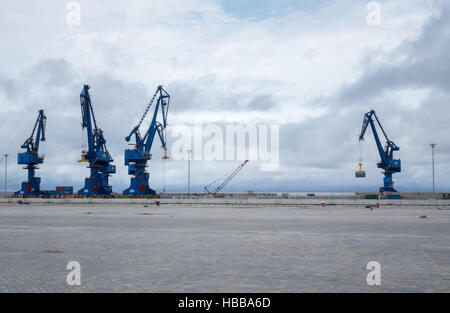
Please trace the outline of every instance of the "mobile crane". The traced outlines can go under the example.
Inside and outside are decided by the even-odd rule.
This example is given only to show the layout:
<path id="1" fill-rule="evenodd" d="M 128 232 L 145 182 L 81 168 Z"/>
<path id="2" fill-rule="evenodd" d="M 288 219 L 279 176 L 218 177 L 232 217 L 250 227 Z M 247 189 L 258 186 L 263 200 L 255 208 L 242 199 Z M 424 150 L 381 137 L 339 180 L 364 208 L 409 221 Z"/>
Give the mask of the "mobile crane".
<path id="1" fill-rule="evenodd" d="M 128 143 L 134 135 L 135 141 L 133 149 L 126 149 L 124 155 L 124 162 L 128 169 L 128 174 L 133 176 L 130 181 L 130 187 L 123 191 L 124 195 L 130 196 L 155 195 L 156 191 L 149 187 L 149 180 L 150 174 L 145 171 L 147 165 L 147 161 L 152 159 L 151 150 L 155 135 L 157 132 L 161 142 L 164 153 L 163 159 L 168 159 L 166 143 L 165 131 L 167 124 L 167 117 L 169 106 L 170 96 L 160 84 L 157 89 L 146 108 L 138 124 L 125 139 Z M 154 108 L 153 116 L 148 129 L 142 138 L 139 129 L 156 98 L 157 98 Z M 162 122 L 157 121 L 158 112 L 161 108 Z"/>
<path id="2" fill-rule="evenodd" d="M 26 152 L 18 153 L 18 164 L 25 165 L 23 168 L 28 170 L 28 180 L 21 183 L 21 190 L 14 193 L 16 195 L 27 196 L 31 195 L 38 196 L 46 193 L 40 190 L 40 186 L 41 178 L 35 176 L 35 170 L 38 169 L 38 164 L 42 164 L 44 160 L 44 155 L 38 155 L 40 141 L 45 141 L 46 117 L 43 110 L 39 110 L 37 119 L 32 132 L 30 136 L 21 146 L 22 149 L 26 149 Z"/>
<path id="3" fill-rule="evenodd" d="M 207 194 L 215 194 L 221 191 L 232 178 L 238 174 L 241 170 L 248 162 L 248 160 L 246 160 L 241 164 L 232 172 L 227 177 L 217 188 L 213 191 L 212 192 L 208 190 L 208 187 L 212 185 L 227 175 L 227 174 L 221 177 L 204 187 L 204 193 Z"/>
<path id="4" fill-rule="evenodd" d="M 394 142 L 389 139 L 378 118 L 374 110 L 372 110 L 364 114 L 364 116 L 361 133 L 359 137 L 360 142 L 364 140 L 364 136 L 368 126 L 370 124 L 377 147 L 381 160 L 376 166 L 384 170 L 384 186 L 379 188 L 381 193 L 386 192 L 397 192 L 393 186 L 392 174 L 401 172 L 401 160 L 393 158 L 393 151 L 399 151 L 400 149 Z M 386 145 L 384 149 L 382 145 L 376 128 L 375 120 L 380 128 L 386 140 Z"/>
<path id="5" fill-rule="evenodd" d="M 113 160 L 106 147 L 106 141 L 103 135 L 103 132 L 97 125 L 89 94 L 90 85 L 84 85 L 80 97 L 82 117 L 82 129 L 86 129 L 87 133 L 88 146 L 88 150 L 82 150 L 82 158 L 77 162 L 89 162 L 88 168 L 90 168 L 90 176 L 85 179 L 85 187 L 79 190 L 77 194 L 88 196 L 110 195 L 112 191 L 112 187 L 108 185 L 108 179 L 110 175 L 116 172 L 116 167 L 112 164 Z"/>

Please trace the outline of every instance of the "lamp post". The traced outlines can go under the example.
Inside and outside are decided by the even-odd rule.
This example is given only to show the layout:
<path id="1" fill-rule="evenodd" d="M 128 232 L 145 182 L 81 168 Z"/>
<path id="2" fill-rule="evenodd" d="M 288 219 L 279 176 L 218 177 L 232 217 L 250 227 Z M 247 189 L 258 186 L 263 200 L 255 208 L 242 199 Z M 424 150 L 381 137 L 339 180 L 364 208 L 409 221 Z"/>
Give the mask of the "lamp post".
<path id="1" fill-rule="evenodd" d="M 5 158 L 5 183 L 4 187 L 5 195 L 6 197 L 7 189 L 7 162 L 8 154 L 4 154 Z"/>
<path id="2" fill-rule="evenodd" d="M 190 168 L 191 152 L 192 151 L 190 148 L 188 151 L 187 149 L 188 155 L 188 197 L 190 194 Z"/>
<path id="3" fill-rule="evenodd" d="M 433 194 L 435 191 L 435 176 L 434 159 L 434 150 L 436 146 L 437 145 L 433 143 L 431 144 L 430 145 L 432 149 L 432 188 Z"/>

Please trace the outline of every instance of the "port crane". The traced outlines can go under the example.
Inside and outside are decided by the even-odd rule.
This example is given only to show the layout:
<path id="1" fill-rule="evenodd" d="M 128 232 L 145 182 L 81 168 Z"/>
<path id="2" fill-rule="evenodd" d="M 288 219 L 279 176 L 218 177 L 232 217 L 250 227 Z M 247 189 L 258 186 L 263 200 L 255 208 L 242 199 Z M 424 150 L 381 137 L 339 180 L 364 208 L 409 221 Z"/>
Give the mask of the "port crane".
<path id="1" fill-rule="evenodd" d="M 82 158 L 77 162 L 89 162 L 88 168 L 90 168 L 90 176 L 85 179 L 85 186 L 77 192 L 78 194 L 87 196 L 110 195 L 112 191 L 112 187 L 108 185 L 108 179 L 110 175 L 116 172 L 116 167 L 112 164 L 113 160 L 106 147 L 106 142 L 102 130 L 98 128 L 91 102 L 89 93 L 90 85 L 84 85 L 80 97 L 82 117 L 82 129 L 86 129 L 87 133 L 88 150 L 82 150 Z"/>
<path id="2" fill-rule="evenodd" d="M 125 149 L 124 162 L 128 169 L 128 174 L 133 176 L 130 180 L 130 187 L 123 191 L 123 194 L 129 196 L 155 195 L 156 191 L 149 187 L 149 180 L 150 174 L 146 171 L 147 163 L 152 157 L 151 150 L 155 135 L 157 133 L 161 142 L 164 153 L 163 159 L 168 159 L 166 143 L 165 131 L 167 124 L 167 118 L 170 100 L 170 96 L 160 84 L 147 106 L 139 122 L 125 139 L 128 143 L 134 135 L 135 142 L 132 149 Z M 148 128 L 143 137 L 139 130 L 140 127 L 155 100 L 153 116 Z M 157 119 L 159 110 L 161 110 L 162 120 L 160 123 Z"/>
<path id="3" fill-rule="evenodd" d="M 44 160 L 44 155 L 38 155 L 40 142 L 45 140 L 46 117 L 43 110 L 39 110 L 37 119 L 34 125 L 31 135 L 21 146 L 22 149 L 26 149 L 26 152 L 18 153 L 18 164 L 25 165 L 23 168 L 28 170 L 28 180 L 21 183 L 21 189 L 13 194 L 18 195 L 27 196 L 32 195 L 36 196 L 44 194 L 44 192 L 40 190 L 40 186 L 41 178 L 35 176 L 35 170 L 38 169 L 38 164 L 42 164 Z"/>
<path id="4" fill-rule="evenodd" d="M 376 166 L 384 170 L 384 186 L 380 188 L 380 192 L 397 192 L 393 186 L 392 174 L 401 172 L 401 159 L 394 159 L 393 155 L 394 151 L 399 151 L 400 149 L 394 142 L 389 139 L 376 114 L 374 110 L 372 110 L 364 114 L 364 116 L 361 133 L 359 137 L 360 142 L 364 140 L 364 136 L 368 126 L 370 124 L 372 131 L 377 147 L 381 160 Z M 382 145 L 377 131 L 375 122 L 377 123 L 381 130 L 386 140 L 385 149 Z"/>
<path id="5" fill-rule="evenodd" d="M 204 187 L 204 193 L 207 194 L 215 194 L 221 191 L 228 183 L 232 178 L 238 174 L 241 170 L 248 162 L 248 160 L 246 160 L 241 164 L 232 172 L 227 177 L 214 191 L 210 192 L 208 189 L 208 187 L 209 187 L 227 175 L 227 174 L 221 177 Z"/>

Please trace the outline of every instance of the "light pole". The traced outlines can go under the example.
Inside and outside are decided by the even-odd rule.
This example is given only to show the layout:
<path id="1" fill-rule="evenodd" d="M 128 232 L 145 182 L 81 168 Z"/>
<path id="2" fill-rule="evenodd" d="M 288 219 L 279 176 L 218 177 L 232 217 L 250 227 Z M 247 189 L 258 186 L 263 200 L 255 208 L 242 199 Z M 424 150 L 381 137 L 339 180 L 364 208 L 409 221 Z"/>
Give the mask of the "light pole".
<path id="1" fill-rule="evenodd" d="M 190 167 L 191 151 L 192 151 L 190 148 L 188 151 L 187 149 L 188 155 L 188 197 L 190 194 Z"/>
<path id="2" fill-rule="evenodd" d="M 432 186 L 433 194 L 435 191 L 435 176 L 434 159 L 434 150 L 436 146 L 437 145 L 433 143 L 431 144 L 430 145 L 432 149 Z"/>
<path id="3" fill-rule="evenodd" d="M 4 187 L 5 195 L 6 197 L 7 189 L 7 162 L 8 154 L 4 154 L 5 158 L 5 183 Z"/>

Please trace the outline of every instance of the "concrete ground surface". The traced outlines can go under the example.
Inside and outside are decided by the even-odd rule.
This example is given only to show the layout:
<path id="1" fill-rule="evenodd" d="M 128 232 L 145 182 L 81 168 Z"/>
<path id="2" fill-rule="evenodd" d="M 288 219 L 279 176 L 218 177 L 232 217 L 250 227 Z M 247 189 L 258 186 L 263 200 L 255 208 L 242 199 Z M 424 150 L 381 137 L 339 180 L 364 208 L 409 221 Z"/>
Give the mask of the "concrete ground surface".
<path id="1" fill-rule="evenodd" d="M 0 292 L 450 292 L 450 210 L 444 207 L 416 208 L 387 208 L 299 207 L 201 207 L 122 205 L 87 206 L 73 205 L 0 205 Z M 81 286 L 69 286 L 66 282 L 68 261 L 78 261 L 81 266 Z M 368 261 L 378 261 L 381 266 L 381 286 L 369 286 L 365 279 L 369 272 L 366 268 Z"/>

